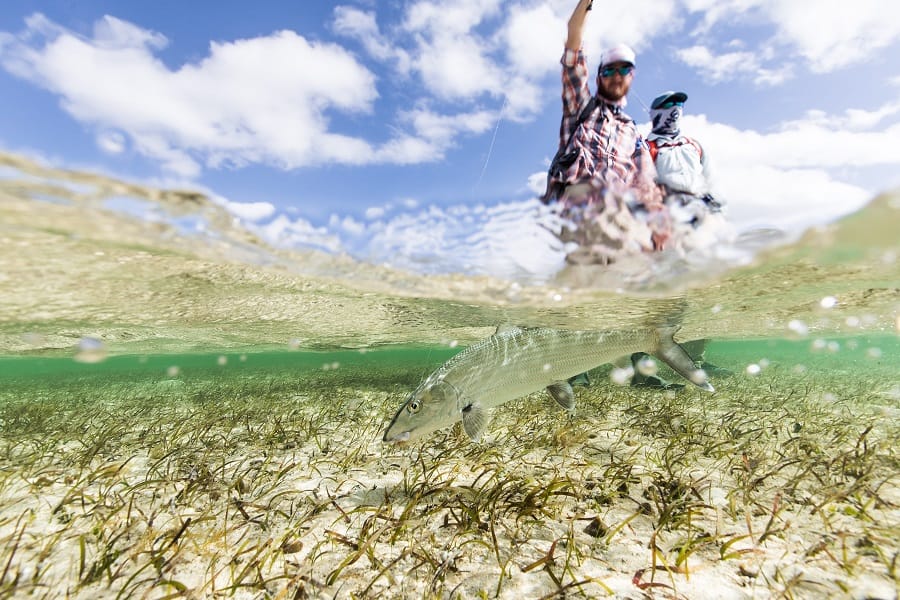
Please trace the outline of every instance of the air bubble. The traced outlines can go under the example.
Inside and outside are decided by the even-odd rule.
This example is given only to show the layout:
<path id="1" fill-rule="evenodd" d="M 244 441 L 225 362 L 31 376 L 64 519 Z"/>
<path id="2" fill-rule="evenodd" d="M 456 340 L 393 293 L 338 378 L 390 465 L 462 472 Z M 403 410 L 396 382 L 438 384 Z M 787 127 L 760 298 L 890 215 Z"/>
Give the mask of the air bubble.
<path id="1" fill-rule="evenodd" d="M 825 309 L 830 309 L 835 307 L 838 303 L 837 297 L 832 296 L 827 296 L 822 298 L 820 302 L 820 306 Z"/>
<path id="2" fill-rule="evenodd" d="M 755 376 L 759 375 L 762 370 L 759 364 L 754 363 L 747 366 L 745 370 L 748 375 Z"/>
<path id="3" fill-rule="evenodd" d="M 639 374 L 650 377 L 657 374 L 658 366 L 655 360 L 648 356 L 644 356 L 637 362 L 636 367 Z"/>
<path id="4" fill-rule="evenodd" d="M 871 359 L 880 359 L 883 353 L 881 349 L 876 347 L 869 347 L 866 353 L 867 357 Z"/>
<path id="5" fill-rule="evenodd" d="M 793 319 L 788 324 L 788 329 L 799 336 L 804 337 L 809 334 L 809 329 L 807 325 L 802 321 L 797 319 Z"/>
<path id="6" fill-rule="evenodd" d="M 708 382 L 708 376 L 704 369 L 697 369 L 691 374 L 690 378 L 691 382 L 697 385 L 702 385 Z"/>
<path id="7" fill-rule="evenodd" d="M 180 367 L 173 365 L 169 367 L 168 368 L 166 372 L 166 373 L 168 377 L 173 378 L 178 377 L 180 374 Z"/>
<path id="8" fill-rule="evenodd" d="M 223 355 L 222 355 L 217 358 L 217 363 L 219 366 L 223 366 L 227 365 L 228 360 L 227 356 Z"/>
<path id="9" fill-rule="evenodd" d="M 630 367 L 625 368 L 614 368 L 610 373 L 610 378 L 613 383 L 620 386 L 625 386 L 629 384 L 634 374 L 634 369 Z"/>
<path id="10" fill-rule="evenodd" d="M 96 338 L 90 337 L 83 337 L 79 342 L 77 350 L 73 360 L 78 362 L 91 364 L 101 362 L 106 359 L 107 353 L 102 341 Z"/>

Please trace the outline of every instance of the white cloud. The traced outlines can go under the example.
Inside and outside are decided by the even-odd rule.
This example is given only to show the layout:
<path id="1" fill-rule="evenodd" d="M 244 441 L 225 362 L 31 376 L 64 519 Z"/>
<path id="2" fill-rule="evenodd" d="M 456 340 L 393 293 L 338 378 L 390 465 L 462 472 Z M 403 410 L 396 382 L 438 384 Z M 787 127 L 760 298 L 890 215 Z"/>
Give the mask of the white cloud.
<path id="1" fill-rule="evenodd" d="M 792 77 L 792 71 L 789 65 L 782 66 L 781 70 L 772 70 L 764 68 L 757 53 L 746 51 L 729 52 L 715 56 L 710 49 L 700 44 L 679 50 L 675 54 L 681 61 L 699 71 L 704 79 L 712 83 L 717 83 L 742 78 L 750 78 L 758 85 L 777 85 Z"/>
<path id="2" fill-rule="evenodd" d="M 17 36 L 5 34 L 0 41 L 0 63 L 5 69 L 58 95 L 64 110 L 83 123 L 96 128 L 98 145 L 107 152 L 123 151 L 127 140 L 135 151 L 159 161 L 168 172 L 184 177 L 196 177 L 204 167 L 217 168 L 263 163 L 288 169 L 331 162 L 350 164 L 381 162 L 416 163 L 440 158 L 459 132 L 483 132 L 485 115 L 449 116 L 442 131 L 429 130 L 417 120 L 399 116 L 427 137 L 395 129 L 394 138 L 377 145 L 361 137 L 335 131 L 332 124 L 338 116 L 371 114 L 377 95 L 374 75 L 338 45 L 310 41 L 292 31 L 280 31 L 268 36 L 211 44 L 207 57 L 171 70 L 153 54 L 167 44 L 164 36 L 109 16 L 97 21 L 92 38 L 84 38 L 38 15 L 28 18 L 25 32 Z M 362 33 L 374 25 L 363 12 L 340 11 L 341 28 Z M 458 82 L 464 69 L 448 63 L 445 72 L 456 68 Z M 493 72 L 489 62 L 483 62 L 485 72 Z M 465 50 L 464 42 L 454 47 Z M 474 87 L 459 94 L 473 93 Z"/>
<path id="3" fill-rule="evenodd" d="M 497 12 L 501 0 L 422 0 L 410 6 L 403 21 L 402 30 L 414 41 L 413 68 L 419 75 L 423 86 L 438 98 L 445 101 L 470 100 L 487 93 L 496 95 L 502 93 L 503 72 L 490 55 L 492 49 L 490 40 L 473 32 L 474 28 Z"/>
<path id="4" fill-rule="evenodd" d="M 812 225 L 825 223 L 862 207 L 873 196 L 867 190 L 838 180 L 829 171 L 822 169 L 786 169 L 766 164 L 728 165 L 717 171 L 720 196 L 728 201 L 728 219 L 745 229 L 761 226 L 773 226 L 787 230 L 804 229 Z"/>
<path id="5" fill-rule="evenodd" d="M 808 0 L 768 0 L 765 7 L 779 30 L 779 37 L 796 47 L 809 63 L 814 72 L 827 72 L 865 60 L 900 39 L 900 4 L 881 0 L 855 0 L 851 5 L 842 0 L 819 0 L 812 6 Z"/>
<path id="6" fill-rule="evenodd" d="M 849 109 L 846 110 L 843 117 L 830 117 L 822 113 L 816 113 L 816 121 L 825 126 L 843 129 L 858 130 L 870 129 L 893 116 L 900 114 L 900 102 L 891 102 L 875 110 Z"/>
<path id="7" fill-rule="evenodd" d="M 526 188 L 537 197 L 543 195 L 546 190 L 547 178 L 547 170 L 531 174 L 529 177 L 528 175 Z"/>
<path id="8" fill-rule="evenodd" d="M 368 207 L 365 212 L 365 218 L 370 221 L 382 218 L 386 214 L 387 210 L 385 207 Z"/>
<path id="9" fill-rule="evenodd" d="M 96 139 L 97 146 L 106 153 L 115 155 L 123 152 L 126 147 L 126 141 L 124 136 L 120 133 L 116 131 L 102 131 L 97 134 Z"/>
<path id="10" fill-rule="evenodd" d="M 317 227 L 312 225 L 304 219 L 291 220 L 284 214 L 278 216 L 270 222 L 262 226 L 253 227 L 252 229 L 269 241 L 285 247 L 303 247 L 319 249 L 336 254 L 344 251 L 344 246 L 339 236 L 324 227 Z"/>
<path id="11" fill-rule="evenodd" d="M 507 59 L 514 72 L 532 78 L 542 77 L 550 72 L 556 72 L 559 68 L 559 61 L 565 41 L 566 18 L 552 10 L 550 6 L 545 3 L 513 11 L 500 35 L 505 42 Z"/>
<path id="12" fill-rule="evenodd" d="M 268 202 L 254 202 L 244 203 L 231 201 L 222 199 L 217 200 L 232 214 L 243 220 L 254 222 L 265 220 L 275 214 L 276 210 L 275 206 Z"/>
<path id="13" fill-rule="evenodd" d="M 685 119 L 683 130 L 703 141 L 704 146 L 712 143 L 714 159 L 733 164 L 767 164 L 791 168 L 827 168 L 832 169 L 850 166 L 859 167 L 900 164 L 900 145 L 890 143 L 900 134 L 900 122 L 871 131 L 851 131 L 835 127 L 818 115 L 812 120 L 800 120 L 785 122 L 776 132 L 762 133 L 750 130 L 740 130 L 729 125 L 708 123 L 705 118 L 688 115 Z"/>
<path id="14" fill-rule="evenodd" d="M 366 229 L 366 224 L 357 220 L 350 216 L 343 216 L 332 214 L 329 220 L 329 230 L 333 232 L 341 231 L 352 236 L 359 236 L 365 233 Z"/>
<path id="15" fill-rule="evenodd" d="M 412 130 L 414 135 L 405 134 L 380 148 L 376 157 L 383 161 L 401 164 L 407 164 L 438 160 L 444 157 L 446 150 L 456 145 L 457 138 L 464 135 L 473 135 L 482 133 L 488 130 L 497 118 L 495 113 L 488 111 L 476 111 L 468 113 L 450 114 L 442 114 L 421 108 L 402 112 L 398 116 L 398 120 Z"/>
<path id="16" fill-rule="evenodd" d="M 683 26 L 678 14 L 678 3 L 674 0 L 632 0 L 628 2 L 604 2 L 600 11 L 600 2 L 589 15 L 584 34 L 584 47 L 589 58 L 598 59 L 603 50 L 617 43 L 626 43 L 634 47 L 638 54 L 637 59 L 638 69 L 641 64 L 640 51 L 648 46 L 656 35 L 679 30 Z M 567 20 L 575 4 L 566 2 L 565 19 Z M 561 55 L 565 36 L 559 43 L 557 58 Z"/>
<path id="17" fill-rule="evenodd" d="M 137 150 L 165 163 L 170 170 L 185 175 L 197 172 L 200 162 L 211 166 L 267 161 L 287 168 L 329 161 L 360 163 L 368 161 L 373 149 L 364 140 L 329 132 L 329 112 L 368 113 L 376 96 L 374 76 L 337 45 L 311 43 L 289 30 L 269 36 L 226 43 L 211 43 L 209 55 L 201 61 L 171 71 L 151 53 L 165 44 L 164 37 L 107 15 L 97 23 L 93 39 L 85 39 L 60 28 L 38 15 L 27 19 L 28 30 L 15 41 L 4 43 L 3 67 L 59 95 L 64 109 L 77 119 L 102 129 L 116 129 L 132 139 Z"/>
<path id="18" fill-rule="evenodd" d="M 503 4 L 503 0 L 418 0 L 410 5 L 404 20 L 404 28 L 413 32 L 421 33 L 457 35 L 468 33 L 488 18 L 497 14 Z"/>
<path id="19" fill-rule="evenodd" d="M 881 0 L 861 0 L 848 4 L 842 0 L 822 0 L 812 3 L 808 0 L 684 0 L 689 11 L 702 13 L 702 23 L 693 35 L 705 37 L 720 25 L 744 22 L 766 22 L 774 28 L 774 32 L 767 44 L 775 45 L 801 57 L 813 72 L 828 72 L 875 58 L 900 39 L 900 4 Z"/>
<path id="20" fill-rule="evenodd" d="M 377 60 L 382 61 L 392 60 L 396 63 L 398 71 L 403 74 L 407 73 L 410 68 L 410 57 L 405 50 L 391 43 L 390 39 L 381 32 L 373 12 L 366 12 L 353 7 L 345 6 L 337 6 L 334 11 L 334 28 L 337 33 L 359 41 L 370 55 Z"/>
<path id="21" fill-rule="evenodd" d="M 454 115 L 444 115 L 425 110 L 415 110 L 404 114 L 404 119 L 411 122 L 416 133 L 423 138 L 444 144 L 456 137 L 460 133 L 481 133 L 488 130 L 492 125 L 497 116 L 493 113 L 488 111 L 479 111 L 468 113 L 462 113 Z"/>

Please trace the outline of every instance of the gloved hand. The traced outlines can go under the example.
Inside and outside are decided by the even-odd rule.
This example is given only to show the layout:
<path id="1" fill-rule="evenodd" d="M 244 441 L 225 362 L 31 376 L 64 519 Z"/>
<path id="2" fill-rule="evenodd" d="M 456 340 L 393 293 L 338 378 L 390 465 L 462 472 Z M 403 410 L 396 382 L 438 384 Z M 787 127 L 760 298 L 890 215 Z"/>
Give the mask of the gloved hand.
<path id="1" fill-rule="evenodd" d="M 722 211 L 723 205 L 718 201 L 710 194 L 706 194 L 701 198 L 707 206 L 711 213 L 717 213 Z"/>

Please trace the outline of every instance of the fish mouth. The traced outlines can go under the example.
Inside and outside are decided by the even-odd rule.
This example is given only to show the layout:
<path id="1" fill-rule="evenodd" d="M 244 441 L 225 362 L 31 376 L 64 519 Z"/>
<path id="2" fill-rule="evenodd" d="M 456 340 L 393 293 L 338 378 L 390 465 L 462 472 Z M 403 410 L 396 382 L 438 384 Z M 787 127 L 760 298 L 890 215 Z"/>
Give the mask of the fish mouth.
<path id="1" fill-rule="evenodd" d="M 410 440 L 411 435 L 411 431 L 406 431 L 392 435 L 390 431 L 386 431 L 383 437 L 383 442 L 390 443 L 394 443 L 401 444 Z"/>

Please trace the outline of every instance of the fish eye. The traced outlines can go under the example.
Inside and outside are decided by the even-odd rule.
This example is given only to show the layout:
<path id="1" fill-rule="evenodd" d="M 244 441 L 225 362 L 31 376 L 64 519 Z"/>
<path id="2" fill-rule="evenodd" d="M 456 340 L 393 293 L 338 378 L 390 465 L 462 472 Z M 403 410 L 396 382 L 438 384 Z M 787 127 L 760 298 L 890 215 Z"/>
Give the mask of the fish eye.
<path id="1" fill-rule="evenodd" d="M 407 408 L 408 412 L 415 414 L 420 410 L 421 404 L 419 400 L 413 400 L 407 404 Z"/>

